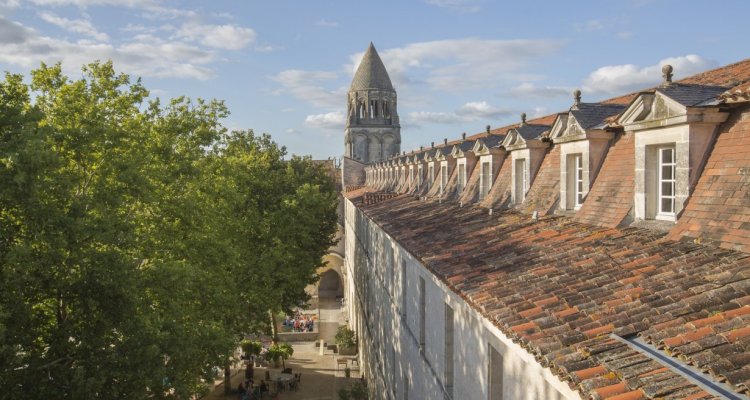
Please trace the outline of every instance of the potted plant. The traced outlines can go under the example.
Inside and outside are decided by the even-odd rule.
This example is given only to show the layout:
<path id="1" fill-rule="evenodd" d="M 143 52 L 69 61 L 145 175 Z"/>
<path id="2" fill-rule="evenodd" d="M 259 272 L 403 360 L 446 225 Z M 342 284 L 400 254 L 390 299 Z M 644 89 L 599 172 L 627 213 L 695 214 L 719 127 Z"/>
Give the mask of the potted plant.
<path id="1" fill-rule="evenodd" d="M 245 354 L 245 357 L 249 358 L 249 356 L 258 356 L 262 349 L 262 344 L 258 341 L 254 341 L 247 339 L 245 339 L 240 342 L 240 346 Z"/>
<path id="2" fill-rule="evenodd" d="M 267 360 L 270 361 L 275 368 L 278 368 L 280 359 L 285 368 L 285 360 L 289 358 L 294 352 L 293 348 L 290 344 L 286 343 L 273 343 L 268 349 L 266 356 Z"/>
<path id="3" fill-rule="evenodd" d="M 336 334 L 334 338 L 337 345 L 338 350 L 338 354 L 343 355 L 354 355 L 357 353 L 356 338 L 355 334 L 348 326 L 344 325 L 339 327 Z"/>

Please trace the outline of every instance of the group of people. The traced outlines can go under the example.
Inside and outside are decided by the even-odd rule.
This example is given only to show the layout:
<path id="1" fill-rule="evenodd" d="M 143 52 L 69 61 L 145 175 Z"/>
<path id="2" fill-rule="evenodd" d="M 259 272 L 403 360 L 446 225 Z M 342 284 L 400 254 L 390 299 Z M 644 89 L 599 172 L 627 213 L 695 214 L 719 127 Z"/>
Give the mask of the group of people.
<path id="1" fill-rule="evenodd" d="M 265 380 L 261 380 L 259 384 L 255 385 L 253 378 L 250 378 L 245 381 L 240 383 L 237 390 L 239 396 L 238 399 L 241 400 L 254 400 L 261 399 L 265 394 L 269 392 L 269 388 L 268 384 Z"/>
<path id="2" fill-rule="evenodd" d="M 298 310 L 293 317 L 287 316 L 282 324 L 287 327 L 288 327 L 294 332 L 313 332 L 314 326 L 314 322 L 312 317 L 307 315 L 303 315 Z"/>

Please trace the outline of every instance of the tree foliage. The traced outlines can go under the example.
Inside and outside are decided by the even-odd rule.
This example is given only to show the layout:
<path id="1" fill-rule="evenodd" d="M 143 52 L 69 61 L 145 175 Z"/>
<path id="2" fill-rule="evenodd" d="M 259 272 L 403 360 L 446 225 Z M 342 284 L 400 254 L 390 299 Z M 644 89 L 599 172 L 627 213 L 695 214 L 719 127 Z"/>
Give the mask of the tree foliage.
<path id="1" fill-rule="evenodd" d="M 139 81 L 117 73 L 111 63 L 94 63 L 84 67 L 81 79 L 72 80 L 62 74 L 60 65 L 43 65 L 32 73 L 28 85 L 20 75 L 7 74 L 0 84 L 0 385 L 6 398 L 186 398 L 203 389 L 201 378 L 208 378 L 236 347 L 241 334 L 267 323 L 267 311 L 288 308 L 305 300 L 304 287 L 315 279 L 314 273 L 333 238 L 336 201 L 333 184 L 322 169 L 304 157 L 284 161 L 285 151 L 266 135 L 256 136 L 252 131 L 228 132 L 219 122 L 229 114 L 223 102 L 177 98 L 164 105 L 148 99 L 148 92 Z"/>

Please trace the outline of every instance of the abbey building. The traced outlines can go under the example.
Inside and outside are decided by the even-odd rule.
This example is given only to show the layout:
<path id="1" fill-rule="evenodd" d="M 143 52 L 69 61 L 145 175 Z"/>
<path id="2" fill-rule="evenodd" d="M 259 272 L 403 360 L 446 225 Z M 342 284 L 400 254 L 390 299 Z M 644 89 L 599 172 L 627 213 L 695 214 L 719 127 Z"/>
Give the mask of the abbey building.
<path id="1" fill-rule="evenodd" d="M 399 154 L 400 135 L 396 110 L 396 93 L 374 48 L 369 48 L 349 92 L 344 166 L 344 286 L 349 324 L 358 334 L 361 366 L 374 398 L 397 399 L 748 399 L 750 389 L 750 59 L 673 82 L 673 68 L 664 65 L 661 85 L 599 102 L 585 102 L 586 93 L 575 92 L 568 110 L 486 131 Z"/>

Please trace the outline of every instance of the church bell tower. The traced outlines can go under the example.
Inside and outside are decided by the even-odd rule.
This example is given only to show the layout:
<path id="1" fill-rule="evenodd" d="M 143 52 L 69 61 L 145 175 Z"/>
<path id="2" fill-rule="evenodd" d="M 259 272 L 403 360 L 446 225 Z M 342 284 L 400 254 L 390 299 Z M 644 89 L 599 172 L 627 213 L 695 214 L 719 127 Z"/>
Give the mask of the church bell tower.
<path id="1" fill-rule="evenodd" d="M 385 67 L 374 46 L 371 42 L 354 76 L 348 93 L 347 118 L 345 133 L 345 156 L 366 164 L 382 161 L 400 153 L 401 140 L 399 119 L 397 111 L 397 96 Z"/>

